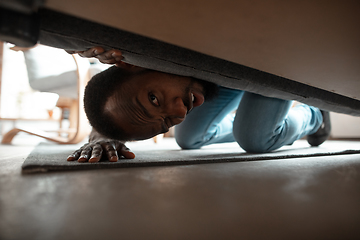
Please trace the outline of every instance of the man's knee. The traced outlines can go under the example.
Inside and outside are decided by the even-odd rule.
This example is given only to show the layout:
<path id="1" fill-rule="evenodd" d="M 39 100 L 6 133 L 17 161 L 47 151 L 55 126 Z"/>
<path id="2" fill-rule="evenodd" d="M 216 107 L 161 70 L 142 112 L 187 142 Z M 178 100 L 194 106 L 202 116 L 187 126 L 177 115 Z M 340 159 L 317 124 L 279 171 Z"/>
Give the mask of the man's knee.
<path id="1" fill-rule="evenodd" d="M 178 131 L 175 131 L 175 139 L 178 145 L 183 149 L 198 149 L 202 146 L 199 146 L 199 145 L 194 138 L 194 136 L 190 134 L 179 133 Z"/>
<path id="2" fill-rule="evenodd" d="M 181 139 L 175 138 L 178 145 L 183 149 L 198 149 L 202 146 L 198 146 L 200 145 L 193 142 L 189 141 L 188 141 L 184 139 Z"/>
<path id="3" fill-rule="evenodd" d="M 241 148 L 247 152 L 254 153 L 263 153 L 271 151 L 271 147 L 267 138 L 269 138 L 262 133 L 262 132 L 255 128 L 251 128 L 237 127 L 239 128 L 234 128 L 233 134 L 235 139 Z"/>
<path id="4" fill-rule="evenodd" d="M 245 139 L 247 140 L 241 139 L 236 139 L 240 147 L 247 152 L 252 153 L 265 153 L 271 151 L 267 145 L 262 143 L 261 141 L 256 141 L 256 139 Z"/>

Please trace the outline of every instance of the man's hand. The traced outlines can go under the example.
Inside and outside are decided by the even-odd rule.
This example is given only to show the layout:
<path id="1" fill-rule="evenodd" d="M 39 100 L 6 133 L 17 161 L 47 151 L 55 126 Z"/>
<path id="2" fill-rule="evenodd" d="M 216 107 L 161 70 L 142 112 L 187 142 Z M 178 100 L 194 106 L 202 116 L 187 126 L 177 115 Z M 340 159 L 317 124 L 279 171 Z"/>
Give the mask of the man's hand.
<path id="1" fill-rule="evenodd" d="M 108 51 L 106 51 L 101 47 L 94 47 L 84 51 L 72 51 L 66 50 L 67 53 L 72 54 L 78 54 L 82 57 L 87 58 L 91 58 L 93 57 L 98 59 L 101 63 L 108 64 L 117 64 L 115 65 L 121 64 L 121 60 L 123 59 L 122 54 L 120 50 L 113 49 Z"/>
<path id="2" fill-rule="evenodd" d="M 67 161 L 72 161 L 76 160 L 79 162 L 99 162 L 102 156 L 102 155 L 106 155 L 110 162 L 116 162 L 119 158 L 123 157 L 127 159 L 131 159 L 135 158 L 135 154 L 128 149 L 125 145 L 123 141 L 116 140 L 112 139 L 108 139 L 104 136 L 99 133 L 93 128 L 90 134 L 89 139 L 89 143 L 84 144 L 81 148 L 75 151 L 70 155 L 68 156 Z"/>
<path id="3" fill-rule="evenodd" d="M 69 156 L 68 155 L 67 161 L 72 161 L 76 160 L 79 162 L 99 162 L 102 156 L 102 155 L 106 155 L 110 162 L 114 162 L 118 161 L 118 159 L 122 157 L 127 159 L 131 159 L 135 158 L 135 154 L 128 149 L 121 141 L 109 139 L 110 140 L 102 140 L 94 142 L 87 143 L 79 149 L 74 152 Z"/>

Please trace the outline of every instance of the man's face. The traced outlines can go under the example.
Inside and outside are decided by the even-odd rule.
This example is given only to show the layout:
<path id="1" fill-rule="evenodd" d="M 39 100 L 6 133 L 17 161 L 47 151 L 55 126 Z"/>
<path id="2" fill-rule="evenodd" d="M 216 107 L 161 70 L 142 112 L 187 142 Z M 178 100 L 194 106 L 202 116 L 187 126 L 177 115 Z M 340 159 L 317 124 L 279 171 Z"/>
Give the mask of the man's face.
<path id="1" fill-rule="evenodd" d="M 118 89 L 116 94 L 109 98 L 105 106 L 105 108 L 126 133 L 128 138 L 134 140 L 140 140 L 150 138 L 158 134 L 167 132 L 169 128 L 180 123 L 185 119 L 187 114 L 195 107 L 200 106 L 204 101 L 204 90 L 203 85 L 191 78 L 179 76 L 153 71 L 146 71 L 143 73 L 135 75 L 132 79 L 122 84 L 120 89 Z M 117 99 L 121 97 L 121 100 Z"/>

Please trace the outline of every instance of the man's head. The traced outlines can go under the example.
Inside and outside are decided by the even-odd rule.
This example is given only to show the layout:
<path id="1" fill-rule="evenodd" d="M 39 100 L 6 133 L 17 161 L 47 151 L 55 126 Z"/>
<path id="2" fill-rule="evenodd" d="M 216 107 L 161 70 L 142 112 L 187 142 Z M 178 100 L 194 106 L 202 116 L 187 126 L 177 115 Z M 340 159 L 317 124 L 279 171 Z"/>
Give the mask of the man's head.
<path id="1" fill-rule="evenodd" d="M 100 133 L 108 137 L 125 141 L 132 140 L 140 140 L 150 138 L 160 133 L 168 132 L 169 128 L 182 122 L 186 116 L 193 108 L 201 105 L 205 99 L 209 99 L 216 95 L 217 89 L 217 85 L 207 82 L 198 80 L 188 77 L 174 75 L 132 66 L 133 65 L 125 65 L 122 67 L 112 67 L 105 71 L 93 77 L 89 82 L 85 90 L 84 104 L 86 113 L 92 126 Z"/>

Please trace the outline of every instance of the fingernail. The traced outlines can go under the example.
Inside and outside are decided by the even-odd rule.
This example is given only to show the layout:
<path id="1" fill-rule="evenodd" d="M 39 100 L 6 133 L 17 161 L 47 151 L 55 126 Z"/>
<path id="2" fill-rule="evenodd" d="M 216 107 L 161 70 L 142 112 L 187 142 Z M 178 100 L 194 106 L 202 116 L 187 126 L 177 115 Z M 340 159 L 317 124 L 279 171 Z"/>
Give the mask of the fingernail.
<path id="1" fill-rule="evenodd" d="M 91 163 L 95 162 L 99 162 L 99 158 L 91 158 L 90 157 L 89 162 L 93 162 Z"/>
<path id="2" fill-rule="evenodd" d="M 110 158 L 110 162 L 115 162 L 119 159 L 115 156 L 113 156 Z"/>
<path id="3" fill-rule="evenodd" d="M 112 53 L 112 55 L 114 58 L 117 57 L 122 57 L 122 54 L 118 52 L 116 52 L 116 51 Z"/>
<path id="4" fill-rule="evenodd" d="M 78 160 L 78 162 L 83 162 L 87 161 L 87 158 L 83 157 L 80 157 Z"/>

